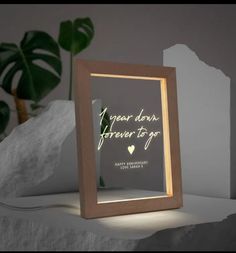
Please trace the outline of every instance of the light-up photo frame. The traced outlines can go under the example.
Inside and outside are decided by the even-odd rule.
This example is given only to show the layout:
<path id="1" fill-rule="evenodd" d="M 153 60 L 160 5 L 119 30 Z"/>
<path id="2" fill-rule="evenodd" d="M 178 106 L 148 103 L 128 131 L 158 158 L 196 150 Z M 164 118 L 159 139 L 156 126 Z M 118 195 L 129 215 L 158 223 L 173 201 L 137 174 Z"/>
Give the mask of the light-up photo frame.
<path id="1" fill-rule="evenodd" d="M 76 69 L 75 102 L 79 172 L 79 184 L 81 211 L 81 216 L 85 218 L 92 218 L 178 208 L 182 206 L 182 197 L 178 116 L 176 82 L 176 75 L 175 68 L 132 64 L 115 63 L 98 61 L 77 60 L 75 64 Z"/>

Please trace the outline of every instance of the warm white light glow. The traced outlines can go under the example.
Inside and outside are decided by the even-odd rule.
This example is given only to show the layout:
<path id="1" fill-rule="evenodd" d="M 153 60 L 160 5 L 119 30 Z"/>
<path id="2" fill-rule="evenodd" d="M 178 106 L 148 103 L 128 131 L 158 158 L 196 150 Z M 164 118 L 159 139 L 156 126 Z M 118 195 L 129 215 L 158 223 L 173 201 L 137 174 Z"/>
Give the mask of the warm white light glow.
<path id="1" fill-rule="evenodd" d="M 161 196 L 156 196 L 144 197 L 130 198 L 119 200 L 112 200 L 102 201 L 98 201 L 98 204 L 106 203 L 121 202 L 127 201 L 142 200 L 152 199 L 167 198 L 172 196 L 168 195 L 163 195 Z"/>
<path id="2" fill-rule="evenodd" d="M 170 145 L 169 126 L 168 108 L 167 91 L 167 87 L 166 80 L 165 78 L 162 82 L 161 80 L 161 92 L 162 110 L 163 126 L 164 150 L 165 171 L 166 179 L 166 188 L 167 194 L 173 196 L 173 185 L 171 169 L 171 158 Z"/>
<path id="3" fill-rule="evenodd" d="M 131 155 L 132 155 L 135 149 L 135 145 L 130 145 L 132 146 L 128 146 L 128 150 L 130 154 Z"/>
<path id="4" fill-rule="evenodd" d="M 146 137 L 147 139 L 144 146 L 144 150 L 147 150 L 152 140 L 158 137 L 162 133 L 159 131 L 149 131 L 141 125 L 134 131 L 130 131 L 124 130 L 120 132 L 121 131 L 115 131 L 113 130 L 113 126 L 118 122 L 123 122 L 128 123 L 132 121 L 135 122 L 142 122 L 139 124 L 141 124 L 146 121 L 150 122 L 154 122 L 159 121 L 160 118 L 154 114 L 149 115 L 145 115 L 144 113 L 144 109 L 142 107 L 139 112 L 135 115 L 131 114 L 127 115 L 121 114 L 123 115 L 111 115 L 109 116 L 111 123 L 109 129 L 107 133 L 108 125 L 107 124 L 100 135 L 100 137 L 98 145 L 97 150 L 100 150 L 103 144 L 105 139 L 110 139 L 114 138 L 116 139 L 131 138 L 135 136 L 137 137 L 135 138 L 142 138 Z M 99 115 L 101 117 L 100 121 L 100 125 L 101 127 L 105 116 L 108 109 L 106 106 Z M 132 152 L 133 147 L 130 151 L 129 149 L 129 151 L 132 156 L 133 150 Z"/>
<path id="5" fill-rule="evenodd" d="M 95 73 L 90 73 L 90 76 L 99 77 L 117 78 L 132 79 L 147 80 L 156 80 L 163 81 L 164 79 L 165 78 L 155 77 L 140 76 L 136 76 L 122 75 L 107 74 Z"/>

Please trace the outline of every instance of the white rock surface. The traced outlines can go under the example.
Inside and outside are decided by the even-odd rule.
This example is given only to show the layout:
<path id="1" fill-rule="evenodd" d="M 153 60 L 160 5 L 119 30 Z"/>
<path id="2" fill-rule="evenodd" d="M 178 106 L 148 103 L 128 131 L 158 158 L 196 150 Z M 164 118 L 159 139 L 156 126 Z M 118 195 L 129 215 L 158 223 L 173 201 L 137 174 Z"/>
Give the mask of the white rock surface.
<path id="1" fill-rule="evenodd" d="M 230 198 L 230 79 L 220 70 L 208 65 L 204 62 L 189 48 L 185 45 L 181 44 L 177 44 L 165 50 L 163 54 L 163 65 L 176 67 L 177 81 L 178 106 L 179 112 L 180 140 L 182 171 L 183 187 L 183 191 L 187 193 L 206 196 Z"/>
<path id="2" fill-rule="evenodd" d="M 74 126 L 73 129 L 65 138 L 61 146 L 61 150 L 59 156 L 60 156 L 58 165 L 55 167 L 52 175 L 40 183 L 29 188 L 24 192 L 24 196 L 40 195 L 44 194 L 48 194 L 68 192 L 78 191 L 79 187 L 78 180 L 78 170 L 77 153 L 76 134 L 76 130 Z"/>
<path id="3" fill-rule="evenodd" d="M 117 216 L 94 219 L 83 219 L 80 215 L 79 193 L 69 193 L 4 199 L 0 199 L 0 202 L 4 202 L 10 206 L 27 207 L 44 206 L 41 210 L 34 211 L 30 210 L 26 211 L 8 208 L 0 203 L 0 250 L 115 250 L 185 250 L 196 250 L 200 249 L 217 250 L 236 250 L 235 240 L 236 236 L 236 200 L 197 196 L 184 194 L 183 198 L 184 206 L 179 209 Z M 64 204 L 63 208 L 55 208 L 55 204 Z"/>
<path id="4" fill-rule="evenodd" d="M 40 183 L 29 188 L 25 191 L 24 196 L 35 195 L 49 194 L 71 192 L 75 192 L 79 190 L 79 176 L 78 172 L 79 168 L 78 159 L 76 138 L 76 131 L 74 117 L 70 123 L 69 122 L 68 128 L 64 133 L 65 137 L 63 142 L 61 144 L 61 148 L 58 155 L 59 157 L 59 162 L 55 168 L 54 166 L 54 171 L 52 175 L 45 180 Z M 93 100 L 92 103 L 94 133 L 96 146 L 98 145 L 100 134 L 100 118 L 99 114 L 101 110 L 101 100 Z M 100 169 L 100 152 L 95 152 L 96 158 L 97 182 L 99 185 Z M 73 105 L 67 113 L 74 115 L 75 113 Z M 56 126 L 55 130 L 56 129 L 61 127 Z M 72 131 L 71 131 L 71 125 L 73 126 Z M 68 101 L 63 101 L 64 103 Z M 63 115 L 60 116 L 63 117 Z"/>
<path id="5" fill-rule="evenodd" d="M 83 251 L 91 251 L 95 250 L 104 251 L 111 251 L 132 250 L 136 244 L 136 240 L 129 240 L 115 239 L 98 235 L 93 233 L 84 231 L 80 231 L 73 229 L 66 229 L 51 227 L 46 225 L 20 218 L 10 217 L 5 216 L 0 218 L 0 251 L 7 251 L 11 250 L 24 251 L 43 251 L 48 250 L 52 251 L 57 250 L 63 251 L 65 250 L 70 251 L 74 251 L 78 250 Z"/>
<path id="6" fill-rule="evenodd" d="M 236 222 L 236 214 L 234 214 L 229 216 L 221 222 L 215 222 L 196 225 L 180 227 L 178 228 L 161 231 L 147 238 L 140 240 L 134 248 L 135 251 L 143 251 L 147 250 L 152 251 L 217 251 L 236 251 L 236 241 L 235 243 L 236 232 L 235 228 Z"/>
<path id="7" fill-rule="evenodd" d="M 10 135 L 0 143 L 0 197 L 21 196 L 26 192 L 28 188 L 38 185 L 52 175 L 60 160 L 60 153 L 62 144 L 67 136 L 71 133 L 75 126 L 74 102 L 70 101 L 57 100 L 50 103 L 41 114 L 34 118 L 29 119 L 27 122 L 14 128 Z"/>
<path id="8" fill-rule="evenodd" d="M 224 221 L 203 224 L 186 226 L 163 230 L 156 233 L 143 239 L 119 239 L 79 230 L 74 228 L 60 228 L 51 226 L 21 218 L 12 217 L 6 216 L 0 217 L 0 251 L 67 251 L 153 251 L 168 251 L 197 250 L 232 251 L 236 250 L 236 245 L 235 241 L 236 231 L 234 228 L 236 224 L 236 214 L 227 217 Z"/>
<path id="9" fill-rule="evenodd" d="M 36 117 L 29 120 L 23 124 L 16 127 L 9 136 L 0 143 L 0 197 L 26 196 L 67 192 L 74 192 L 79 190 L 78 179 L 79 181 L 78 168 L 78 164 L 75 121 L 75 117 L 74 102 L 65 100 L 57 100 L 48 104 L 47 108 L 40 114 Z M 92 102 L 94 133 L 96 146 L 98 144 L 100 133 L 100 118 L 99 114 L 101 109 L 101 100 L 93 100 Z M 96 151 L 97 181 L 99 184 L 100 168 L 100 153 Z"/>

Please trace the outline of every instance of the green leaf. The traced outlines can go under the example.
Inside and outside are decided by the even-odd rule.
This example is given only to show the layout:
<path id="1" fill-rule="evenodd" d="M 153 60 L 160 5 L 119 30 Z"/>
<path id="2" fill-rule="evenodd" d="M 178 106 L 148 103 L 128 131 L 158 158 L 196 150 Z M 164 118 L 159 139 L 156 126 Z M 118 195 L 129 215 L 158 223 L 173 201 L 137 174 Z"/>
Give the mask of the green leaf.
<path id="1" fill-rule="evenodd" d="M 41 60 L 48 64 L 49 65 L 56 71 L 58 75 L 61 75 L 62 71 L 62 65 L 60 59 L 56 57 L 44 54 L 41 54 L 35 53 L 31 55 L 29 55 L 29 59 L 34 60 Z"/>
<path id="2" fill-rule="evenodd" d="M 61 22 L 60 27 L 60 29 L 58 41 L 61 47 L 67 51 L 72 52 L 73 55 L 76 55 L 87 47 L 88 47 L 93 38 L 94 34 L 94 27 L 92 22 L 90 18 L 86 17 L 87 18 L 78 18 L 73 22 L 69 20 Z"/>
<path id="3" fill-rule="evenodd" d="M 13 44 L 9 44 L 4 43 L 0 44 L 0 56 L 1 54 L 0 61 L 0 76 L 6 67 L 17 59 L 17 53 L 16 55 L 17 46 Z"/>
<path id="4" fill-rule="evenodd" d="M 60 78 L 43 68 L 39 66 L 32 64 L 30 64 L 30 70 L 32 74 L 32 81 L 34 84 L 35 99 L 32 99 L 36 102 L 37 102 L 42 98 L 46 96 L 59 82 Z M 18 97 L 19 97 L 23 99 L 28 99 L 29 96 L 31 96 L 30 89 L 24 84 L 30 82 L 29 77 L 26 73 L 27 72 L 24 72 L 21 77 L 18 86 L 18 94 L 17 92 Z"/>
<path id="5" fill-rule="evenodd" d="M 20 66 L 16 64 L 14 64 L 8 71 L 5 75 L 2 81 L 2 88 L 7 92 L 10 94 L 11 94 L 12 90 L 12 85 L 13 79 L 16 73 L 20 70 Z"/>
<path id="6" fill-rule="evenodd" d="M 62 70 L 59 47 L 56 41 L 48 34 L 42 31 L 30 31 L 25 33 L 19 47 L 15 44 L 9 43 L 0 43 L 0 71 L 2 86 L 3 89 L 10 94 L 12 93 L 13 82 L 17 72 L 20 72 L 20 74 L 17 86 L 17 96 L 22 99 L 32 100 L 37 103 L 56 87 L 59 83 Z"/>
<path id="7" fill-rule="evenodd" d="M 41 49 L 51 53 L 56 56 L 60 57 L 60 53 L 59 48 L 57 43 L 50 35 L 45 32 L 39 31 L 31 31 L 26 33 L 25 33 L 24 37 L 21 42 L 20 44 L 23 51 L 29 51 L 31 52 L 36 49 Z"/>
<path id="8" fill-rule="evenodd" d="M 9 106 L 3 101 L 0 101 L 0 134 L 4 133 L 5 130 L 8 124 L 10 117 L 10 110 Z"/>

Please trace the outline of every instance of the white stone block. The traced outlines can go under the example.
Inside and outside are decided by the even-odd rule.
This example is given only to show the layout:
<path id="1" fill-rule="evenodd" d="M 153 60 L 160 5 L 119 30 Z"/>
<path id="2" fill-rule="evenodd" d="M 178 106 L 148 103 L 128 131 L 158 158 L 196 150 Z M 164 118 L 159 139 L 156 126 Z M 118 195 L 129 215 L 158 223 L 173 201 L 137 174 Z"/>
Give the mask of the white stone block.
<path id="1" fill-rule="evenodd" d="M 230 198 L 230 78 L 225 75 L 222 71 L 206 64 L 190 49 L 185 45 L 181 44 L 177 44 L 165 50 L 163 54 L 163 65 L 166 66 L 176 67 L 177 81 L 178 106 L 179 114 L 180 136 L 181 159 L 182 167 L 183 191 L 186 193 L 208 196 Z"/>

